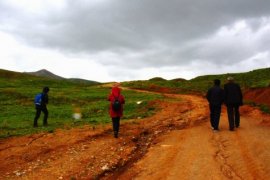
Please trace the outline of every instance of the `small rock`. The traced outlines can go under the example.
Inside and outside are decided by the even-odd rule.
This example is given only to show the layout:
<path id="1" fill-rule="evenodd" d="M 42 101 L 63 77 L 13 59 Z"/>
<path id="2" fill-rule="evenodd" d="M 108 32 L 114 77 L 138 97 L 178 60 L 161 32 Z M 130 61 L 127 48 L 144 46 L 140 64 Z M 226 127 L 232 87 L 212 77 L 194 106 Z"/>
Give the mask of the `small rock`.
<path id="1" fill-rule="evenodd" d="M 109 170 L 109 168 L 107 164 L 105 165 L 100 169 L 104 170 L 102 171 Z"/>

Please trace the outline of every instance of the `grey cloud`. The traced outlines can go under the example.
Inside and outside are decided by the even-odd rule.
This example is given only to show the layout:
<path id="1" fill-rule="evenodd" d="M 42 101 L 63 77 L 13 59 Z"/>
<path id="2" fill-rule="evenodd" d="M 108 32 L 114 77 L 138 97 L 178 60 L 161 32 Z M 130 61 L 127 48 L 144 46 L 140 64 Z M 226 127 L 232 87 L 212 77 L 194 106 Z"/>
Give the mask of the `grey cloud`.
<path id="1" fill-rule="evenodd" d="M 32 46 L 36 46 L 59 50 L 68 54 L 80 54 L 97 55 L 103 52 L 111 52 L 114 59 L 106 58 L 99 59 L 99 63 L 110 66 L 120 66 L 128 69 L 144 67 L 156 67 L 188 65 L 194 61 L 208 61 L 214 63 L 219 63 L 228 64 L 251 57 L 258 51 L 266 50 L 267 45 L 269 45 L 269 39 L 264 36 L 261 40 L 255 41 L 258 44 L 250 45 L 243 41 L 234 42 L 216 41 L 211 41 L 213 36 L 219 28 L 225 25 L 229 25 L 239 20 L 244 19 L 250 20 L 249 24 L 254 33 L 263 26 L 257 18 L 270 16 L 270 1 L 262 0 L 230 0 L 226 1 L 206 0 L 172 0 L 168 1 L 160 0 L 148 0 L 138 1 L 116 0 L 102 1 L 99 3 L 95 4 L 90 1 L 75 1 L 67 0 L 64 9 L 54 9 L 35 15 L 26 13 L 18 10 L 14 12 L 14 9 L 6 4 L 0 3 L 0 8 L 6 10 L 0 12 L 0 22 L 3 22 L 3 26 L 12 21 L 13 27 L 9 24 L 9 29 L 1 29 L 12 33 Z M 8 17 L 10 21 L 4 20 Z"/>
<path id="2" fill-rule="evenodd" d="M 52 48 L 67 49 L 71 51 L 96 51 L 122 49 L 141 50 L 149 47 L 153 41 L 158 41 L 170 45 L 177 45 L 188 39 L 192 39 L 212 33 L 213 29 L 216 29 L 225 23 L 229 23 L 233 20 L 249 16 L 253 17 L 258 16 L 269 15 L 270 2 L 261 0 L 259 1 L 249 1 L 243 0 L 219 2 L 212 0 L 203 1 L 197 0 L 192 1 L 184 0 L 175 0 L 169 1 L 157 0 L 135 1 L 113 0 L 95 5 L 90 5 L 85 1 L 67 1 L 66 8 L 59 11 L 51 11 L 46 16 L 42 15 L 39 17 L 33 17 L 30 15 L 21 14 L 27 19 L 19 23 L 13 31 L 17 34 L 27 38 L 33 45 L 47 46 Z"/>

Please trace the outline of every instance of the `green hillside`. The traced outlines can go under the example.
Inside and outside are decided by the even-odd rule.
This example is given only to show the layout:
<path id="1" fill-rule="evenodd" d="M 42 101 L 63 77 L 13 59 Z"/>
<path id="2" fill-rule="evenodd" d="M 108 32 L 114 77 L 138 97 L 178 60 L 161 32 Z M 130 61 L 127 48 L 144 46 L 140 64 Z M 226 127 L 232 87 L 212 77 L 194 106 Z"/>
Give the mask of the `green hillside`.
<path id="1" fill-rule="evenodd" d="M 266 68 L 260 69 L 244 73 L 233 73 L 217 75 L 210 75 L 200 76 L 190 80 L 178 79 L 171 80 L 167 80 L 160 78 L 153 78 L 149 80 L 145 81 L 133 81 L 121 83 L 125 86 L 141 89 L 153 89 L 157 90 L 160 88 L 169 88 L 171 92 L 178 93 L 183 93 L 196 92 L 203 93 L 207 91 L 207 89 L 213 85 L 213 80 L 217 78 L 222 81 L 222 86 L 226 81 L 226 77 L 230 76 L 234 77 L 236 82 L 240 84 L 243 89 L 251 88 L 270 87 L 270 68 Z"/>
<path id="2" fill-rule="evenodd" d="M 52 132 L 57 128 L 67 128 L 88 124 L 92 125 L 106 123 L 110 123 L 111 121 L 108 115 L 108 105 L 107 96 L 110 92 L 110 88 L 106 88 L 99 85 L 95 85 L 80 81 L 58 80 L 44 78 L 24 73 L 19 73 L 0 69 L 0 137 L 6 137 L 16 135 L 30 134 L 42 131 L 47 131 Z M 125 116 L 122 120 L 148 116 L 155 111 L 155 107 L 148 105 L 148 102 L 161 97 L 157 95 L 152 95 L 125 90 L 122 94 L 126 97 Z M 49 99 L 49 103 L 48 107 L 49 111 L 49 126 L 45 128 L 42 125 L 43 113 L 39 120 L 39 128 L 32 128 L 35 111 L 33 100 L 35 95 L 40 92 L 44 86 L 50 86 Z M 72 117 L 74 108 L 80 108 L 82 113 L 82 120 L 74 120 Z M 144 101 L 139 105 L 135 104 L 138 101 Z"/>
<path id="3" fill-rule="evenodd" d="M 111 121 L 108 115 L 108 107 L 107 96 L 110 92 L 110 88 L 103 87 L 99 84 L 88 83 L 85 81 L 71 81 L 67 79 L 59 80 L 31 75 L 26 73 L 20 73 L 4 70 L 0 70 L 0 138 L 16 135 L 30 134 L 42 131 L 47 131 L 52 132 L 57 128 L 70 128 L 74 126 L 78 126 L 88 124 L 93 125 L 106 123 L 110 123 Z M 141 89 L 146 89 L 154 91 L 160 91 L 176 93 L 200 93 L 204 94 L 208 88 L 212 86 L 212 81 L 217 78 L 221 79 L 223 85 L 228 76 L 233 76 L 242 88 L 249 88 L 270 87 L 270 68 L 265 68 L 243 73 L 200 76 L 190 80 L 185 80 L 180 78 L 172 80 L 167 80 L 159 77 L 151 79 L 147 81 L 138 81 L 122 82 L 123 86 Z M 159 95 L 153 95 L 126 90 L 122 91 L 126 98 L 125 113 L 123 120 L 149 116 L 154 113 L 155 109 L 150 101 L 163 98 Z M 40 92 L 45 85 L 50 87 L 48 110 L 49 108 L 49 126 L 45 128 L 42 125 L 42 115 L 39 120 L 40 127 L 36 129 L 32 128 L 35 111 L 33 100 L 35 95 Z M 72 116 L 75 108 L 80 108 L 82 113 L 82 120 L 74 120 Z M 139 105 L 136 104 L 137 101 L 142 101 L 143 103 Z"/>

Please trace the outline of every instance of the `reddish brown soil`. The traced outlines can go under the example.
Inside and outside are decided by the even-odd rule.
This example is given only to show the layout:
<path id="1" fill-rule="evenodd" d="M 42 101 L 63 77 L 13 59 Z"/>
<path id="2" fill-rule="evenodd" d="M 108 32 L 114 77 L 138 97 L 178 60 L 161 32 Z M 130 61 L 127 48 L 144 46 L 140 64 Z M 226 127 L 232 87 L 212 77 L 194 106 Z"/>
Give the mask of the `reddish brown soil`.
<path id="1" fill-rule="evenodd" d="M 208 107 L 206 100 L 198 96 L 190 95 L 172 95 L 165 95 L 171 97 L 171 101 L 159 101 L 160 111 L 154 116 L 143 119 L 133 119 L 121 124 L 120 135 L 118 139 L 113 138 L 110 125 L 96 128 L 89 126 L 67 130 L 59 130 L 53 133 L 36 134 L 31 136 L 17 137 L 6 139 L 0 141 L 0 179 L 118 179 L 212 179 L 266 179 L 270 177 L 270 135 L 269 127 L 270 117 L 261 113 L 256 109 L 247 106 L 241 107 L 241 127 L 234 132 L 229 132 L 226 114 L 224 109 L 221 117 L 220 132 L 214 134 L 209 126 Z"/>
<path id="2" fill-rule="evenodd" d="M 264 88 L 252 89 L 246 90 L 244 93 L 244 98 L 247 100 L 254 102 L 258 104 L 263 104 L 268 105 L 269 109 L 270 107 L 270 87 L 266 88 Z"/>

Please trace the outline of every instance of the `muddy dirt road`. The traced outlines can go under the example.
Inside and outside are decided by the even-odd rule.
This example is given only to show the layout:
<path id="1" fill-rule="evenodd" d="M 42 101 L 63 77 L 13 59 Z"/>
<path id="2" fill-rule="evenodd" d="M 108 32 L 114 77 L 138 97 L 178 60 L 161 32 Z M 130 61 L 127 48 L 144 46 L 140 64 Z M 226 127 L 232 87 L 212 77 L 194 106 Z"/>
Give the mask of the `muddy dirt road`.
<path id="1" fill-rule="evenodd" d="M 43 134 L 0 140 L 0 179 L 126 179 L 250 179 L 270 179 L 270 134 L 269 127 L 270 117 L 261 113 L 257 110 L 247 106 L 241 107 L 241 123 L 240 128 L 233 132 L 229 131 L 225 110 L 222 114 L 220 126 L 220 131 L 216 133 L 212 131 L 209 124 L 208 107 L 206 100 L 198 96 L 186 95 L 164 95 L 169 97 L 171 101 L 160 101 L 154 103 L 161 109 L 155 116 L 144 119 L 135 119 L 121 124 L 120 139 L 113 138 L 110 125 L 102 127 L 87 126 L 68 130 L 59 130 L 53 133 Z"/>

